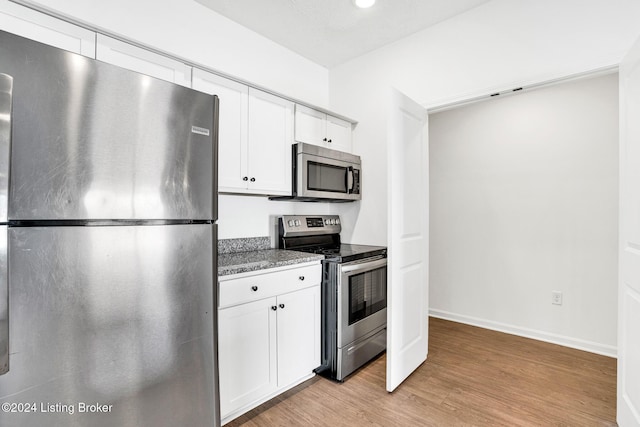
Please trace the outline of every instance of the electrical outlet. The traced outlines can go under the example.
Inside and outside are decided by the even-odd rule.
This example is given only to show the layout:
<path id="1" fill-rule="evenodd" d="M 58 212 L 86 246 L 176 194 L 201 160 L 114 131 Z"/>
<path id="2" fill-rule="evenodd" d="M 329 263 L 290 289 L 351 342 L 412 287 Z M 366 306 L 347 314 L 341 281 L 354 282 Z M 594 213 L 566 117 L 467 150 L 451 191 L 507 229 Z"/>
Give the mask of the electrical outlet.
<path id="1" fill-rule="evenodd" d="M 557 305 L 562 305 L 562 292 L 560 291 L 552 291 L 552 304 Z"/>

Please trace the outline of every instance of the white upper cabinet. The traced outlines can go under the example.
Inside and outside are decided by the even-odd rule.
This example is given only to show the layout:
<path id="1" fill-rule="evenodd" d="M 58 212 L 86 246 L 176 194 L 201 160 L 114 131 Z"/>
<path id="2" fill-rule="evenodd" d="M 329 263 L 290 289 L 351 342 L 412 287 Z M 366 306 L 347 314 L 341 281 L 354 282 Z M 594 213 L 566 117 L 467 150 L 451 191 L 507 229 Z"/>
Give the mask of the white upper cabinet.
<path id="1" fill-rule="evenodd" d="M 193 88 L 220 97 L 218 150 L 219 154 L 218 165 L 219 192 L 227 193 L 270 195 L 291 195 L 291 146 L 293 142 L 293 118 L 294 104 L 287 100 L 220 76 L 198 69 L 193 69 Z"/>
<path id="2" fill-rule="evenodd" d="M 248 86 L 236 82 L 198 69 L 193 69 L 193 88 L 206 93 L 218 95 L 220 102 L 219 116 L 218 153 L 219 157 L 218 166 L 218 178 L 219 192 L 232 192 L 240 190 L 246 190 L 248 183 L 242 179 L 248 176 L 246 159 L 247 155 L 248 115 Z"/>
<path id="3" fill-rule="evenodd" d="M 295 140 L 299 142 L 307 143 L 333 149 L 347 152 L 351 152 L 352 148 L 352 136 L 351 123 L 347 121 L 327 114 L 298 104 L 295 105 Z"/>
<path id="4" fill-rule="evenodd" d="M 98 33 L 96 47 L 96 59 L 127 69 L 184 86 L 191 87 L 191 67 L 179 61 L 123 42 Z"/>
<path id="5" fill-rule="evenodd" d="M 293 142 L 293 132 L 294 104 L 287 100 L 253 88 L 249 88 L 249 101 L 248 162 L 249 189 L 252 193 L 274 195 L 291 195 L 292 189 L 292 178 L 291 149 Z"/>
<path id="6" fill-rule="evenodd" d="M 348 152 L 352 152 L 352 127 L 351 123 L 342 119 L 328 115 L 327 114 L 326 125 L 326 129 L 329 147 L 338 150 Z"/>
<path id="7" fill-rule="evenodd" d="M 27 8 L 7 1 L 0 1 L 0 29 L 42 43 L 89 57 L 95 58 L 95 49 L 96 33 Z"/>
<path id="8" fill-rule="evenodd" d="M 326 114 L 319 111 L 315 110 L 296 104 L 295 109 L 295 140 L 299 142 L 308 143 L 316 145 L 327 146 L 326 127 Z"/>

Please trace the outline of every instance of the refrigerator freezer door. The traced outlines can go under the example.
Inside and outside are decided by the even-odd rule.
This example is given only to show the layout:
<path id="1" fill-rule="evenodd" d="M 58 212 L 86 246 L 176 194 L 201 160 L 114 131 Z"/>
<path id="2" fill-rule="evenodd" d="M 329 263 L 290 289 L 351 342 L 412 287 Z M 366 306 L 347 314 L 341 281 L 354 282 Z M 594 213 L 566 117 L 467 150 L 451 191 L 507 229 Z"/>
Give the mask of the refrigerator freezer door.
<path id="1" fill-rule="evenodd" d="M 214 220 L 214 97 L 209 95 L 48 46 L 0 31 L 0 72 L 13 76 L 13 125 L 9 203 L 9 220 L 99 220 L 110 219 L 133 220 Z"/>
<path id="2" fill-rule="evenodd" d="M 0 412 L 0 426 L 149 426 L 218 426 L 217 397 L 217 373 L 215 351 L 215 225 L 193 224 L 189 225 L 81 227 L 9 227 L 9 265 L 11 370 L 0 378 L 0 403 L 18 404 L 33 403 L 35 411 Z"/>

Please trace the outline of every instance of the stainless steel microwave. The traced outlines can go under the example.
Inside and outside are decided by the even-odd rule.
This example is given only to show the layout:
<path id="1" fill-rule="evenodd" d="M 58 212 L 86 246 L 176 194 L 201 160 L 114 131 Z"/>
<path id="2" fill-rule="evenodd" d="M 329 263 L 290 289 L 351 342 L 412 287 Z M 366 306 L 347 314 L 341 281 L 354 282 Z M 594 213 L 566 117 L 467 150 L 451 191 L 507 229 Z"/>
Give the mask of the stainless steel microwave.
<path id="1" fill-rule="evenodd" d="M 319 201 L 342 202 L 361 200 L 361 160 L 359 156 L 310 144 L 298 143 L 292 146 L 293 184 L 291 199 L 306 201 Z"/>

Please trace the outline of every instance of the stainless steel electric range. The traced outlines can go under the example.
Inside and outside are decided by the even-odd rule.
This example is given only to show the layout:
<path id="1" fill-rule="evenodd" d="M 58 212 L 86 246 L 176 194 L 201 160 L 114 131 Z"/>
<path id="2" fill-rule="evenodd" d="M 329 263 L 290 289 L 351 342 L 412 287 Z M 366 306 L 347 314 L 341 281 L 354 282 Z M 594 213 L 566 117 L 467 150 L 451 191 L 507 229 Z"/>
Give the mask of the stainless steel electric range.
<path id="1" fill-rule="evenodd" d="M 279 247 L 285 249 L 323 254 L 325 258 L 323 263 L 322 300 L 322 364 L 315 372 L 341 382 L 350 374 L 386 349 L 387 266 L 386 247 L 346 244 L 342 243 L 340 237 L 341 223 L 338 215 L 292 216 L 287 215 L 279 218 Z"/>

